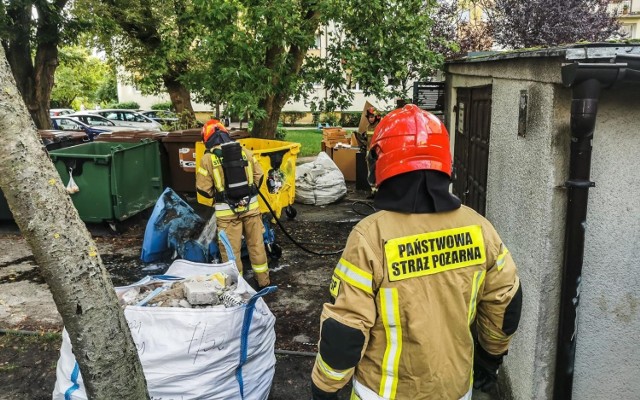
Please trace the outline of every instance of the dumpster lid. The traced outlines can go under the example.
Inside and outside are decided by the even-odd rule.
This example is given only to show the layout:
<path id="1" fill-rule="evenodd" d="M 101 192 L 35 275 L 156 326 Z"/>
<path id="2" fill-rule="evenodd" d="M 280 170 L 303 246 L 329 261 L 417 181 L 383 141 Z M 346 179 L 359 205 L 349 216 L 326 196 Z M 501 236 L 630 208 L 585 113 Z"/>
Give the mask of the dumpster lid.
<path id="1" fill-rule="evenodd" d="M 111 141 L 124 140 L 139 141 L 144 139 L 161 140 L 167 135 L 167 132 L 149 131 L 118 131 L 116 132 L 104 132 L 99 135 L 95 140 L 100 141 Z"/>
<path id="2" fill-rule="evenodd" d="M 56 141 L 60 141 L 71 138 L 71 134 L 68 132 L 61 131 L 55 130 L 38 130 L 39 135 L 41 139 L 47 139 Z"/>
<path id="3" fill-rule="evenodd" d="M 192 142 L 201 141 L 201 129 L 197 128 L 192 129 L 172 131 L 170 132 L 161 140 L 164 142 Z"/>

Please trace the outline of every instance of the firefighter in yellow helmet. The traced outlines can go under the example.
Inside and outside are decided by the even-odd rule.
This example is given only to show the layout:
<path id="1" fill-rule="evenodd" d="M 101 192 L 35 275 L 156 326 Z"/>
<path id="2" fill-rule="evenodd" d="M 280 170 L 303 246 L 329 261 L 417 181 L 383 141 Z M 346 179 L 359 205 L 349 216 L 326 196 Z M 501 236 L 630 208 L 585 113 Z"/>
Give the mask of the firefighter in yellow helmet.
<path id="1" fill-rule="evenodd" d="M 258 189 L 263 178 L 263 172 L 259 163 L 248 149 L 244 148 L 230 137 L 227 130 L 220 121 L 212 119 L 202 127 L 202 139 L 205 144 L 206 150 L 197 169 L 196 180 L 197 192 L 207 198 L 213 198 L 218 230 L 226 233 L 232 248 L 238 269 L 242 274 L 241 249 L 242 237 L 244 236 L 251 264 L 259 287 L 264 287 L 270 284 L 266 251 L 263 240 L 264 227 L 258 205 Z M 220 243 L 221 257 L 226 263 L 229 259 L 225 246 Z"/>
<path id="2" fill-rule="evenodd" d="M 337 393 L 351 378 L 353 383 L 352 399 L 458 400 L 471 398 L 472 387 L 487 390 L 495 383 L 499 366 L 519 323 L 522 293 L 512 256 L 489 221 L 461 203 L 458 198 L 449 193 L 451 162 L 448 133 L 439 119 L 413 105 L 408 105 L 383 117 L 372 136 L 369 162 L 372 179 L 378 188 L 374 204 L 379 211 L 360 221 L 352 230 L 343 253 L 334 271 L 330 288 L 333 302 L 325 304 L 321 316 L 319 350 L 312 373 L 313 400 L 337 399 Z M 477 343 L 472 334 L 474 323 L 477 331 Z"/>

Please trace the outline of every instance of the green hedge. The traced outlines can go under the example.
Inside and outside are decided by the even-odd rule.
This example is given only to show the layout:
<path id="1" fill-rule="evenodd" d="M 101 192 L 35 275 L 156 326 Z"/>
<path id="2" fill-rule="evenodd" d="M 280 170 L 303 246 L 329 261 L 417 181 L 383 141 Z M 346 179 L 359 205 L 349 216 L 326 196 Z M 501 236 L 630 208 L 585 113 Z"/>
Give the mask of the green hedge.
<path id="1" fill-rule="evenodd" d="M 340 125 L 343 127 L 358 127 L 360 122 L 362 112 L 351 112 L 343 111 L 342 113 L 341 111 L 340 121 Z"/>
<path id="2" fill-rule="evenodd" d="M 112 104 L 107 108 L 120 109 L 133 109 L 135 110 L 140 109 L 140 105 L 136 102 L 132 101 L 128 102 L 125 102 Z"/>
<path id="3" fill-rule="evenodd" d="M 282 112 L 280 116 L 280 122 L 285 126 L 293 126 L 299 120 L 303 118 L 307 115 L 307 112 L 301 111 L 285 111 L 287 112 Z"/>
<path id="4" fill-rule="evenodd" d="M 151 110 L 173 110 L 173 105 L 171 101 L 167 101 L 169 102 L 162 102 L 151 105 Z"/>

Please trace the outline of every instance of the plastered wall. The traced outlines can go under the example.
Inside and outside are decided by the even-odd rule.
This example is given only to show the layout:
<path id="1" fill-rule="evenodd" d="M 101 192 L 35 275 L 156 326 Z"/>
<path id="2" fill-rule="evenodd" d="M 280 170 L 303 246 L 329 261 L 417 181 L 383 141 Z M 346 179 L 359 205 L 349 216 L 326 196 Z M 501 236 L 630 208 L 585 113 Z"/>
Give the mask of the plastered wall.
<path id="1" fill-rule="evenodd" d="M 566 192 L 561 186 L 568 177 L 571 91 L 560 84 L 560 61 L 551 59 L 528 59 L 448 66 L 448 128 L 454 133 L 454 105 L 457 88 L 492 84 L 492 112 L 487 194 L 487 216 L 495 226 L 517 261 L 524 291 L 522 321 L 505 362 L 502 379 L 506 397 L 521 400 L 552 398 L 562 261 L 563 257 Z M 609 398 L 632 399 L 640 398 L 640 347 L 637 337 L 640 330 L 640 182 L 640 86 L 625 84 L 602 92 L 594 142 L 591 179 L 597 184 L 590 192 L 578 327 L 573 399 L 592 400 Z M 518 104 L 521 90 L 526 90 L 529 97 L 526 137 L 518 136 Z"/>

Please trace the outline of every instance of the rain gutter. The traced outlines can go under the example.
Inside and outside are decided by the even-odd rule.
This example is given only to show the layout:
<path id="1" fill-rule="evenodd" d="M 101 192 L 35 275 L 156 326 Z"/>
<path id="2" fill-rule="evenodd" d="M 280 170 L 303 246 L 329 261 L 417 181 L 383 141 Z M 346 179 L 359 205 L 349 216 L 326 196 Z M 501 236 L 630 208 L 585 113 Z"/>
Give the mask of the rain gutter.
<path id="1" fill-rule="evenodd" d="M 623 80 L 640 81 L 640 54 L 616 54 L 606 62 L 573 62 L 562 67 L 562 81 L 565 86 L 572 88 L 571 121 L 571 133 L 569 177 L 564 185 L 568 193 L 568 199 L 565 223 L 565 237 L 557 344 L 557 350 L 553 396 L 553 400 L 572 400 L 573 382 L 578 324 L 578 311 L 581 288 L 581 279 L 584 255 L 587 211 L 589 189 L 596 184 L 590 180 L 592 145 L 601 90 L 610 88 L 615 84 Z"/>

